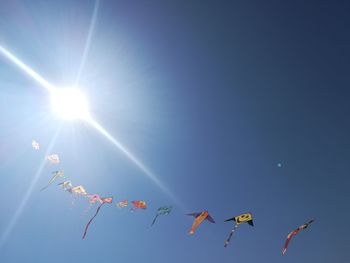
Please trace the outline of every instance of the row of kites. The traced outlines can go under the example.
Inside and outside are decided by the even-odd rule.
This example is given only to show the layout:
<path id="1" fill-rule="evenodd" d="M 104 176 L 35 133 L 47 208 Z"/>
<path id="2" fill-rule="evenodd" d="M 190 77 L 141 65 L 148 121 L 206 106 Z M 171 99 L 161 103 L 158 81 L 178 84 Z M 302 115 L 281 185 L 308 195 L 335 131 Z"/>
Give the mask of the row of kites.
<path id="1" fill-rule="evenodd" d="M 99 213 L 102 207 L 106 204 L 113 204 L 113 197 L 102 197 L 98 194 L 89 194 L 82 185 L 74 186 L 72 185 L 71 181 L 64 181 L 57 184 L 60 186 L 66 191 L 74 195 L 74 200 L 78 197 L 83 197 L 87 199 L 90 205 L 90 207 L 95 204 L 99 204 L 94 215 L 86 224 L 82 238 L 85 239 L 90 225 Z M 252 213 L 244 213 L 225 220 L 225 222 L 233 221 L 234 225 L 227 239 L 225 240 L 224 247 L 227 247 L 236 229 L 242 224 L 246 223 L 253 227 L 254 226 Z M 202 222 L 207 221 L 211 223 L 215 223 L 215 221 L 207 210 L 203 211 L 186 214 L 195 218 L 191 228 L 188 233 L 192 236 Z M 290 240 L 301 230 L 307 229 L 306 228 L 315 221 L 312 219 L 296 228 L 288 234 L 282 251 L 283 256 L 286 253 Z M 153 226 L 160 215 L 169 215 L 172 210 L 172 206 L 162 206 L 157 209 L 155 217 L 150 225 Z M 52 171 L 52 176 L 47 185 L 40 190 L 42 191 L 48 188 L 55 180 L 64 178 L 64 170 L 58 170 L 53 172 Z M 130 205 L 132 206 L 131 211 L 142 209 L 147 209 L 147 203 L 143 200 L 130 201 Z M 45 158 L 52 164 L 60 164 L 60 159 L 58 154 L 51 154 Z M 119 208 L 126 208 L 129 204 L 129 200 L 121 200 L 114 205 Z M 34 140 L 32 142 L 32 147 L 36 150 L 40 150 L 40 144 Z"/>

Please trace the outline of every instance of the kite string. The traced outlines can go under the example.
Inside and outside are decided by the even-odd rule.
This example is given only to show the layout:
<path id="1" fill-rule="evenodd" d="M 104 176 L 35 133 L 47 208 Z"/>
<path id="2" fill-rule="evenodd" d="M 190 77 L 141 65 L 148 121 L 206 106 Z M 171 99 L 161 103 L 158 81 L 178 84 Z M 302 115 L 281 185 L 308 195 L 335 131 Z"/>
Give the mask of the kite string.
<path id="1" fill-rule="evenodd" d="M 39 190 L 42 191 L 46 189 L 53 183 L 57 176 L 55 173 L 52 178 L 50 180 L 46 186 Z"/>
<path id="2" fill-rule="evenodd" d="M 157 213 L 153 221 L 152 222 L 151 226 L 153 226 L 156 221 L 156 220 L 159 215 L 158 213 Z"/>
<path id="3" fill-rule="evenodd" d="M 49 187 L 49 184 L 44 187 L 39 190 L 42 191 L 43 191 Z"/>
<path id="4" fill-rule="evenodd" d="M 236 224 L 235 225 L 231 231 L 229 236 L 227 240 L 225 241 L 224 246 L 226 248 L 230 241 L 233 234 L 238 227 L 240 225 Z"/>
<path id="5" fill-rule="evenodd" d="M 87 233 L 89 226 L 93 220 L 98 214 L 101 208 L 105 203 L 104 201 L 97 209 L 94 215 L 89 221 L 86 226 L 85 229 L 82 239 L 84 239 Z"/>

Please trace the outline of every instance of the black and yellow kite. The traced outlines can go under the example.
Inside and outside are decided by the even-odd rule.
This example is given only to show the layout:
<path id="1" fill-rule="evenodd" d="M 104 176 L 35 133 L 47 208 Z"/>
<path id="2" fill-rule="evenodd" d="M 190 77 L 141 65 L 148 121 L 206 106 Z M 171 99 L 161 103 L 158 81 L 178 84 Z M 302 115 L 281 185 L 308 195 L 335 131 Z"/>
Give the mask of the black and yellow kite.
<path id="1" fill-rule="evenodd" d="M 247 223 L 252 226 L 254 226 L 253 222 L 253 218 L 251 213 L 247 213 L 243 214 L 233 217 L 229 219 L 225 220 L 225 222 L 230 221 L 235 221 L 235 223 L 234 227 L 231 231 L 229 236 L 225 242 L 224 245 L 224 247 L 227 247 L 235 230 L 237 229 L 239 225 L 243 223 Z"/>

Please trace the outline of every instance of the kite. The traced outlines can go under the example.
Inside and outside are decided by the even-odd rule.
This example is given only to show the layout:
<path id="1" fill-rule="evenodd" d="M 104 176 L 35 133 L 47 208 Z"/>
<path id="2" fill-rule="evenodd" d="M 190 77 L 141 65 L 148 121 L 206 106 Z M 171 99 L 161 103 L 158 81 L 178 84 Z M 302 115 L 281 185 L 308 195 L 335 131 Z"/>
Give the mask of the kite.
<path id="1" fill-rule="evenodd" d="M 69 192 L 72 193 L 71 188 L 72 190 L 72 185 L 71 181 L 65 181 L 62 183 L 57 184 L 60 185 L 64 190 Z"/>
<path id="2" fill-rule="evenodd" d="M 189 232 L 190 235 L 193 235 L 197 227 L 205 220 L 207 220 L 212 223 L 215 223 L 214 219 L 210 216 L 208 211 L 206 210 L 201 212 L 191 213 L 187 214 L 187 215 L 196 217 Z"/>
<path id="3" fill-rule="evenodd" d="M 64 171 L 62 170 L 58 170 L 60 171 L 56 171 L 52 172 L 53 177 L 52 175 L 52 177 L 46 186 L 41 189 L 40 191 L 42 191 L 49 187 L 53 182 L 54 181 L 59 177 L 64 177 Z"/>
<path id="4" fill-rule="evenodd" d="M 93 220 L 98 214 L 101 208 L 104 204 L 109 203 L 109 204 L 112 203 L 113 199 L 113 197 L 109 197 L 105 198 L 101 198 L 102 202 L 98 208 L 97 209 L 94 215 L 89 221 L 86 226 L 85 229 L 82 239 L 84 239 L 87 233 L 89 226 Z"/>
<path id="5" fill-rule="evenodd" d="M 128 206 L 128 200 L 123 200 L 121 201 L 117 203 L 116 202 L 116 207 L 121 208 Z"/>
<path id="6" fill-rule="evenodd" d="M 283 256 L 286 252 L 290 241 L 299 231 L 307 228 L 310 224 L 314 222 L 314 219 L 313 219 L 308 222 L 300 226 L 288 234 L 288 235 L 283 248 L 282 251 Z"/>
<path id="7" fill-rule="evenodd" d="M 85 213 L 87 213 L 89 211 L 93 204 L 98 203 L 96 202 L 103 203 L 103 201 L 99 195 L 97 194 L 91 194 L 93 195 L 89 195 L 85 196 L 89 199 L 89 205 L 87 209 L 86 208 Z"/>
<path id="8" fill-rule="evenodd" d="M 254 226 L 253 222 L 253 218 L 251 213 L 247 213 L 243 214 L 233 217 L 229 219 L 225 220 L 225 222 L 230 221 L 235 221 L 235 224 L 232 230 L 231 231 L 229 236 L 227 240 L 225 241 L 224 246 L 226 248 L 230 241 L 233 234 L 240 224 L 245 223 L 245 222 L 252 226 Z"/>
<path id="9" fill-rule="evenodd" d="M 73 201 L 72 199 L 72 204 L 73 206 L 78 196 L 82 196 L 87 197 L 89 198 L 88 194 L 84 188 L 84 187 L 80 185 L 78 186 L 73 187 L 71 181 L 64 181 L 64 182 L 57 184 L 60 186 L 66 191 L 72 194 L 74 194 Z"/>
<path id="10" fill-rule="evenodd" d="M 103 201 L 99 195 L 97 194 L 91 194 L 93 195 L 88 195 L 89 201 L 90 204 L 94 204 L 98 202 L 103 203 Z"/>
<path id="11" fill-rule="evenodd" d="M 86 196 L 87 194 L 87 193 L 83 186 L 80 185 L 72 188 L 71 187 L 71 192 L 77 195 L 79 195 Z"/>
<path id="12" fill-rule="evenodd" d="M 113 201 L 113 197 L 108 197 L 106 198 L 101 198 L 102 203 L 107 203 L 111 204 Z"/>
<path id="13" fill-rule="evenodd" d="M 38 142 L 34 140 L 32 140 L 32 146 L 35 150 L 39 150 L 40 148 L 40 146 Z"/>
<path id="14" fill-rule="evenodd" d="M 137 209 L 146 209 L 147 207 L 147 205 L 145 201 L 139 200 L 141 201 L 133 201 L 131 202 L 133 207 L 133 208 L 130 209 L 133 211 Z"/>
<path id="15" fill-rule="evenodd" d="M 160 215 L 167 215 L 171 212 L 172 208 L 172 206 L 161 206 L 163 207 L 159 207 L 157 210 L 157 213 L 151 225 L 152 227 L 156 221 L 157 217 Z"/>
<path id="16" fill-rule="evenodd" d="M 51 162 L 50 163 L 54 164 L 58 164 L 60 162 L 59 157 L 57 154 L 54 154 L 47 156 L 47 160 Z"/>

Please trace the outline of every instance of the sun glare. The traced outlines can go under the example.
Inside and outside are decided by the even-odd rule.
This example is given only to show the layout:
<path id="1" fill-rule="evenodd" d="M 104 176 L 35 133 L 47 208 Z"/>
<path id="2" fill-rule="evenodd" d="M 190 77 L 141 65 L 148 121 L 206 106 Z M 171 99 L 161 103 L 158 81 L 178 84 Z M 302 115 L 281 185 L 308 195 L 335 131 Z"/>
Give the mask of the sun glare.
<path id="1" fill-rule="evenodd" d="M 51 92 L 51 103 L 53 111 L 61 118 L 67 120 L 75 120 L 80 119 L 85 120 L 89 118 L 89 112 L 87 99 L 83 93 L 77 89 L 73 88 L 66 88 L 62 89 L 57 89 Z"/>

